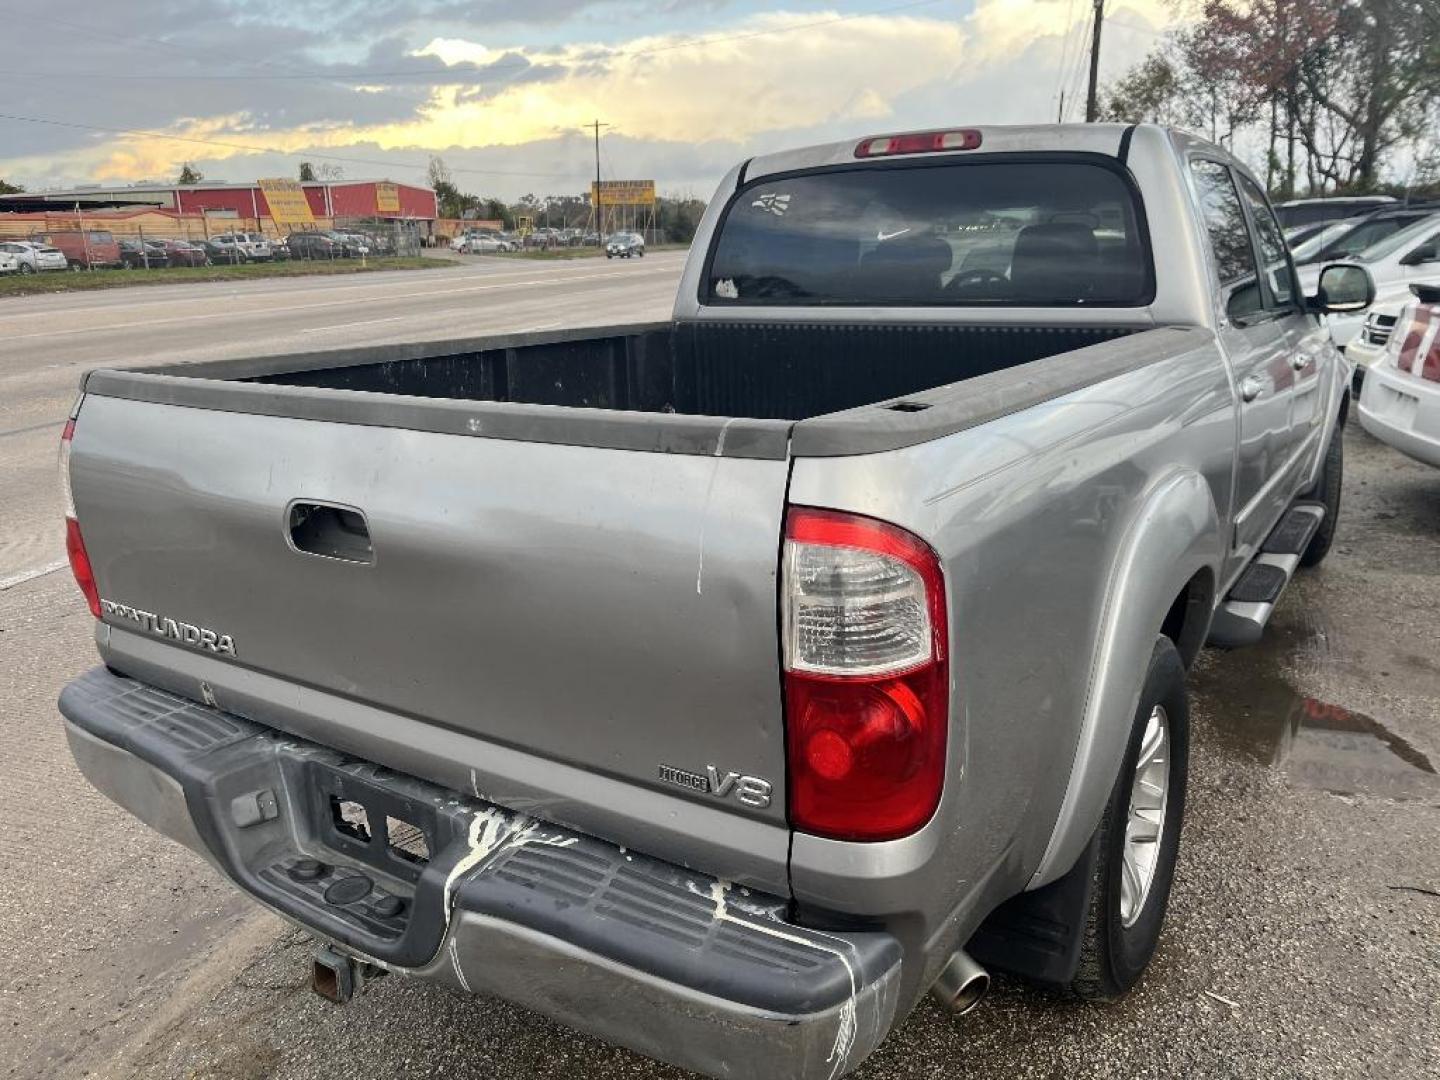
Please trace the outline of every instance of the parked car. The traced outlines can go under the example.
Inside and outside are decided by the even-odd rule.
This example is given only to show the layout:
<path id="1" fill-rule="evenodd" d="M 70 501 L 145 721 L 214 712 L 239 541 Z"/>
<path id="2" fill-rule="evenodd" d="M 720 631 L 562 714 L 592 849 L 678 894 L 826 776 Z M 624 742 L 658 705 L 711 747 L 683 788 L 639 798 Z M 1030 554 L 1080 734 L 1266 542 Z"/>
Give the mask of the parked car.
<path id="1" fill-rule="evenodd" d="M 291 233 L 285 240 L 292 258 L 303 260 L 344 258 L 346 254 L 343 244 L 324 232 L 316 231 Z"/>
<path id="2" fill-rule="evenodd" d="M 211 243 L 220 249 L 233 251 L 240 256 L 240 261 L 255 262 L 268 261 L 273 257 L 268 240 L 262 234 L 256 233 L 237 232 L 233 233 L 220 234 L 210 238 Z"/>
<path id="3" fill-rule="evenodd" d="M 18 263 L 18 273 L 25 274 L 55 270 L 65 270 L 68 265 L 65 255 L 57 248 L 32 241 L 6 241 L 0 244 L 0 251 L 15 255 Z"/>
<path id="4" fill-rule="evenodd" d="M 1390 196 L 1377 195 L 1373 196 L 1338 196 L 1294 199 L 1275 205 L 1275 212 L 1283 230 L 1288 233 L 1298 227 L 1343 220 L 1395 205 L 1397 200 Z"/>
<path id="5" fill-rule="evenodd" d="M 644 257 L 645 252 L 645 244 L 643 236 L 632 232 L 619 232 L 607 237 L 605 246 L 607 259 L 616 258 Z"/>
<path id="6" fill-rule="evenodd" d="M 1413 285 L 1414 297 L 1400 312 L 1387 339 L 1381 358 L 1368 368 L 1359 404 L 1359 416 L 1363 428 L 1376 438 L 1417 460 L 1440 468 L 1440 286 Z"/>
<path id="7" fill-rule="evenodd" d="M 117 242 L 120 250 L 122 263 L 126 269 L 160 269 L 169 266 L 168 255 L 162 246 L 153 242 L 130 237 L 122 237 Z"/>
<path id="8" fill-rule="evenodd" d="M 171 266 L 180 267 L 194 267 L 208 265 L 209 259 L 204 248 L 199 244 L 183 240 L 163 239 L 155 242 L 164 252 Z"/>
<path id="9" fill-rule="evenodd" d="M 1377 297 L 1387 300 L 1404 297 L 1412 284 L 1440 284 L 1440 212 L 1432 210 L 1429 214 L 1357 252 L 1351 253 L 1346 258 L 1365 267 L 1375 284 Z M 1344 350 L 1360 332 L 1365 319 L 1364 312 L 1330 316 L 1327 320 L 1333 340 Z M 1302 287 L 1312 289 L 1317 288 L 1320 269 L 1311 265 L 1300 271 Z"/>
<path id="10" fill-rule="evenodd" d="M 511 245 L 496 233 L 485 230 L 471 230 L 456 238 L 451 243 L 452 250 L 468 254 L 491 254 L 505 252 L 511 250 Z"/>
<path id="11" fill-rule="evenodd" d="M 291 256 L 290 250 L 287 241 L 283 236 L 278 238 L 270 239 L 269 243 L 273 260 L 278 261 L 288 260 Z"/>
<path id="12" fill-rule="evenodd" d="M 368 231 L 357 235 L 362 236 L 368 245 L 371 253 L 380 256 L 387 256 L 394 255 L 396 251 L 395 241 L 390 233 L 383 231 Z"/>
<path id="13" fill-rule="evenodd" d="M 122 264 L 120 250 L 113 234 L 107 230 L 76 229 L 51 231 L 40 237 L 46 244 L 61 251 L 71 269 L 119 268 Z"/>
<path id="14" fill-rule="evenodd" d="M 316 984 L 344 1000 L 375 966 L 520 1003 L 603 1038 L 712 1076 L 819 1080 L 854 1071 L 928 990 L 957 1012 L 978 1004 L 993 968 L 1089 999 L 1114 999 L 1138 983 L 1160 940 L 1185 814 L 1189 729 L 1185 672 L 1207 639 L 1233 646 L 1257 640 L 1295 570 L 1324 560 L 1336 531 L 1349 385 L 1319 313 L 1362 310 L 1374 289 L 1363 266 L 1335 264 L 1305 298 L 1260 181 L 1222 148 L 1150 124 L 986 128 L 893 134 L 751 158 L 728 173 L 700 224 L 668 322 L 353 348 L 318 364 L 314 354 L 90 372 L 61 442 L 67 550 L 96 627 L 101 664 L 64 689 L 59 705 L 77 765 L 102 793 L 206 858 L 248 894 L 317 935 Z M 965 222 L 990 221 L 984 263 L 969 265 Z"/>
<path id="15" fill-rule="evenodd" d="M 215 237 L 191 242 L 200 248 L 205 255 L 208 263 L 215 265 L 235 265 L 246 262 L 246 258 L 243 251 L 236 244 L 219 244 Z"/>
<path id="16" fill-rule="evenodd" d="M 374 253 L 373 241 L 367 235 L 350 231 L 335 230 L 331 232 L 331 236 L 339 241 L 351 257 L 367 256 Z"/>
<path id="17" fill-rule="evenodd" d="M 0 245 L 0 274 L 20 274 L 22 264 L 18 255 L 5 249 Z"/>
<path id="18" fill-rule="evenodd" d="M 1440 211 L 1440 205 L 1426 203 L 1377 211 L 1349 221 L 1348 226 L 1339 230 L 1324 242 L 1318 243 L 1314 240 L 1297 247 L 1294 252 L 1295 261 L 1298 266 L 1314 266 L 1351 257 L 1382 241 L 1388 237 Z"/>

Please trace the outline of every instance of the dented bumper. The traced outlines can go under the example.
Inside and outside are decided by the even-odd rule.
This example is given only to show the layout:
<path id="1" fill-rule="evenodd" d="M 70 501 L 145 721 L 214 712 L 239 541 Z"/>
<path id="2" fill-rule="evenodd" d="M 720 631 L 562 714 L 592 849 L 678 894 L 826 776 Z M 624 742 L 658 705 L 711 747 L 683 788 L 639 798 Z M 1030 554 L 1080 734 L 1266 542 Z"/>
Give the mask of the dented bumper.
<path id="1" fill-rule="evenodd" d="M 883 1038 L 895 1019 L 901 949 L 885 932 L 819 932 L 785 922 L 785 902 L 405 776 L 97 668 L 68 686 L 59 700 L 73 754 L 95 787 L 157 830 L 197 851 L 258 900 L 355 954 L 397 972 L 507 999 L 644 1054 L 715 1076 L 832 1077 L 852 1070 Z"/>

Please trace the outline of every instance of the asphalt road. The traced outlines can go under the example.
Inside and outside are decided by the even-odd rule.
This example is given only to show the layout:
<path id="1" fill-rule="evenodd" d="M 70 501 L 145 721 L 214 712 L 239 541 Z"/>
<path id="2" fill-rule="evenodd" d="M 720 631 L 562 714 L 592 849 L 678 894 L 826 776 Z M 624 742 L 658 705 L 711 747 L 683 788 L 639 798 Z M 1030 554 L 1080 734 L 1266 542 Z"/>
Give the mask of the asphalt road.
<path id="1" fill-rule="evenodd" d="M 290 350 L 305 331 L 326 345 L 664 316 L 680 261 L 653 256 L 638 264 L 480 267 L 367 280 L 256 283 L 0 302 L 0 689 L 8 710 L 0 727 L 0 956 L 0 1074 L 13 1077 L 220 1078 L 370 1078 L 675 1077 L 679 1072 L 577 1035 L 518 1008 L 390 978 L 344 1009 L 310 995 L 305 936 L 241 898 L 197 857 L 150 833 L 86 786 L 69 761 L 52 703 L 64 682 L 94 663 L 90 619 L 67 572 L 35 573 L 60 556 L 52 458 L 59 425 L 83 367 Z M 1002 981 L 986 1006 L 958 1021 L 924 1003 L 857 1075 L 866 1079 L 926 1077 L 1434 1077 L 1440 1047 L 1440 619 L 1440 473 L 1401 458 L 1351 425 L 1344 507 L 1336 547 L 1322 568 L 1304 574 L 1284 598 L 1266 643 L 1247 651 L 1206 652 L 1192 677 L 1195 741 L 1182 858 L 1162 948 L 1140 989 L 1118 1005 L 1089 1007 Z"/>

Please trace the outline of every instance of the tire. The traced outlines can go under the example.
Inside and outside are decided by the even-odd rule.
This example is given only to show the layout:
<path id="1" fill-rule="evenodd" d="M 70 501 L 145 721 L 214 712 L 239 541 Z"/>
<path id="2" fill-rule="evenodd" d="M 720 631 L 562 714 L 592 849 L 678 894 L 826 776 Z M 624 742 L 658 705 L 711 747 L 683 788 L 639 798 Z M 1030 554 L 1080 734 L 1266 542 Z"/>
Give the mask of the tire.
<path id="1" fill-rule="evenodd" d="M 20 263 L 19 272 L 22 275 L 29 275 L 35 272 L 33 267 L 27 263 Z"/>
<path id="2" fill-rule="evenodd" d="M 1188 709 L 1184 667 L 1174 643 L 1161 635 L 1154 645 L 1121 769 L 1096 833 L 1098 853 L 1076 975 L 1069 989 L 1078 997 L 1093 1001 L 1111 1001 L 1125 994 L 1140 978 L 1156 950 L 1163 924 L 1178 856 L 1184 809 L 1189 740 Z M 1127 831 L 1139 760 L 1153 716 L 1158 713 L 1167 737 L 1159 749 L 1167 777 L 1158 847 L 1147 887 L 1141 889 L 1139 903 L 1125 900 L 1135 892 L 1124 888 Z M 1131 849 L 1144 852 L 1144 844 Z M 1147 778 L 1154 779 L 1154 765 Z"/>
<path id="3" fill-rule="evenodd" d="M 1338 523 L 1343 482 L 1343 428 L 1338 422 L 1333 431 L 1315 487 L 1305 495 L 1306 499 L 1319 502 L 1326 508 L 1325 517 L 1301 556 L 1300 565 L 1304 567 L 1316 566 L 1325 559 L 1332 545 Z"/>

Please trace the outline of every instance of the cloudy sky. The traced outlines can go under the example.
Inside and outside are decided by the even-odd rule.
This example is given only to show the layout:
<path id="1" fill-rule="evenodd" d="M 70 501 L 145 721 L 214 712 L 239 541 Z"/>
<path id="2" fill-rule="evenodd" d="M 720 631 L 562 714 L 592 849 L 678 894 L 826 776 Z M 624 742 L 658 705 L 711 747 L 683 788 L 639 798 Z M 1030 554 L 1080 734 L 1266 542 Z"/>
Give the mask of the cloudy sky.
<path id="1" fill-rule="evenodd" d="M 655 178 L 663 192 L 707 196 L 725 169 L 737 159 L 770 149 L 880 132 L 959 124 L 1045 122 L 1055 118 L 1061 88 L 1067 88 L 1071 119 L 1082 113 L 1088 0 L 785 0 L 769 5 L 753 0 L 134 0 L 100 6 L 91 0 L 0 1 L 7 47 L 0 75 L 0 177 L 36 189 L 79 183 L 169 179 L 190 159 L 208 178 L 234 180 L 295 173 L 302 158 L 339 167 L 345 176 L 421 180 L 430 154 L 442 154 L 462 189 L 504 197 L 582 191 L 593 172 L 593 143 L 581 125 L 596 116 L 605 121 L 601 168 L 607 179 Z M 1175 17 L 1171 0 L 1109 0 L 1101 76 L 1114 76 L 1144 55 Z"/>

